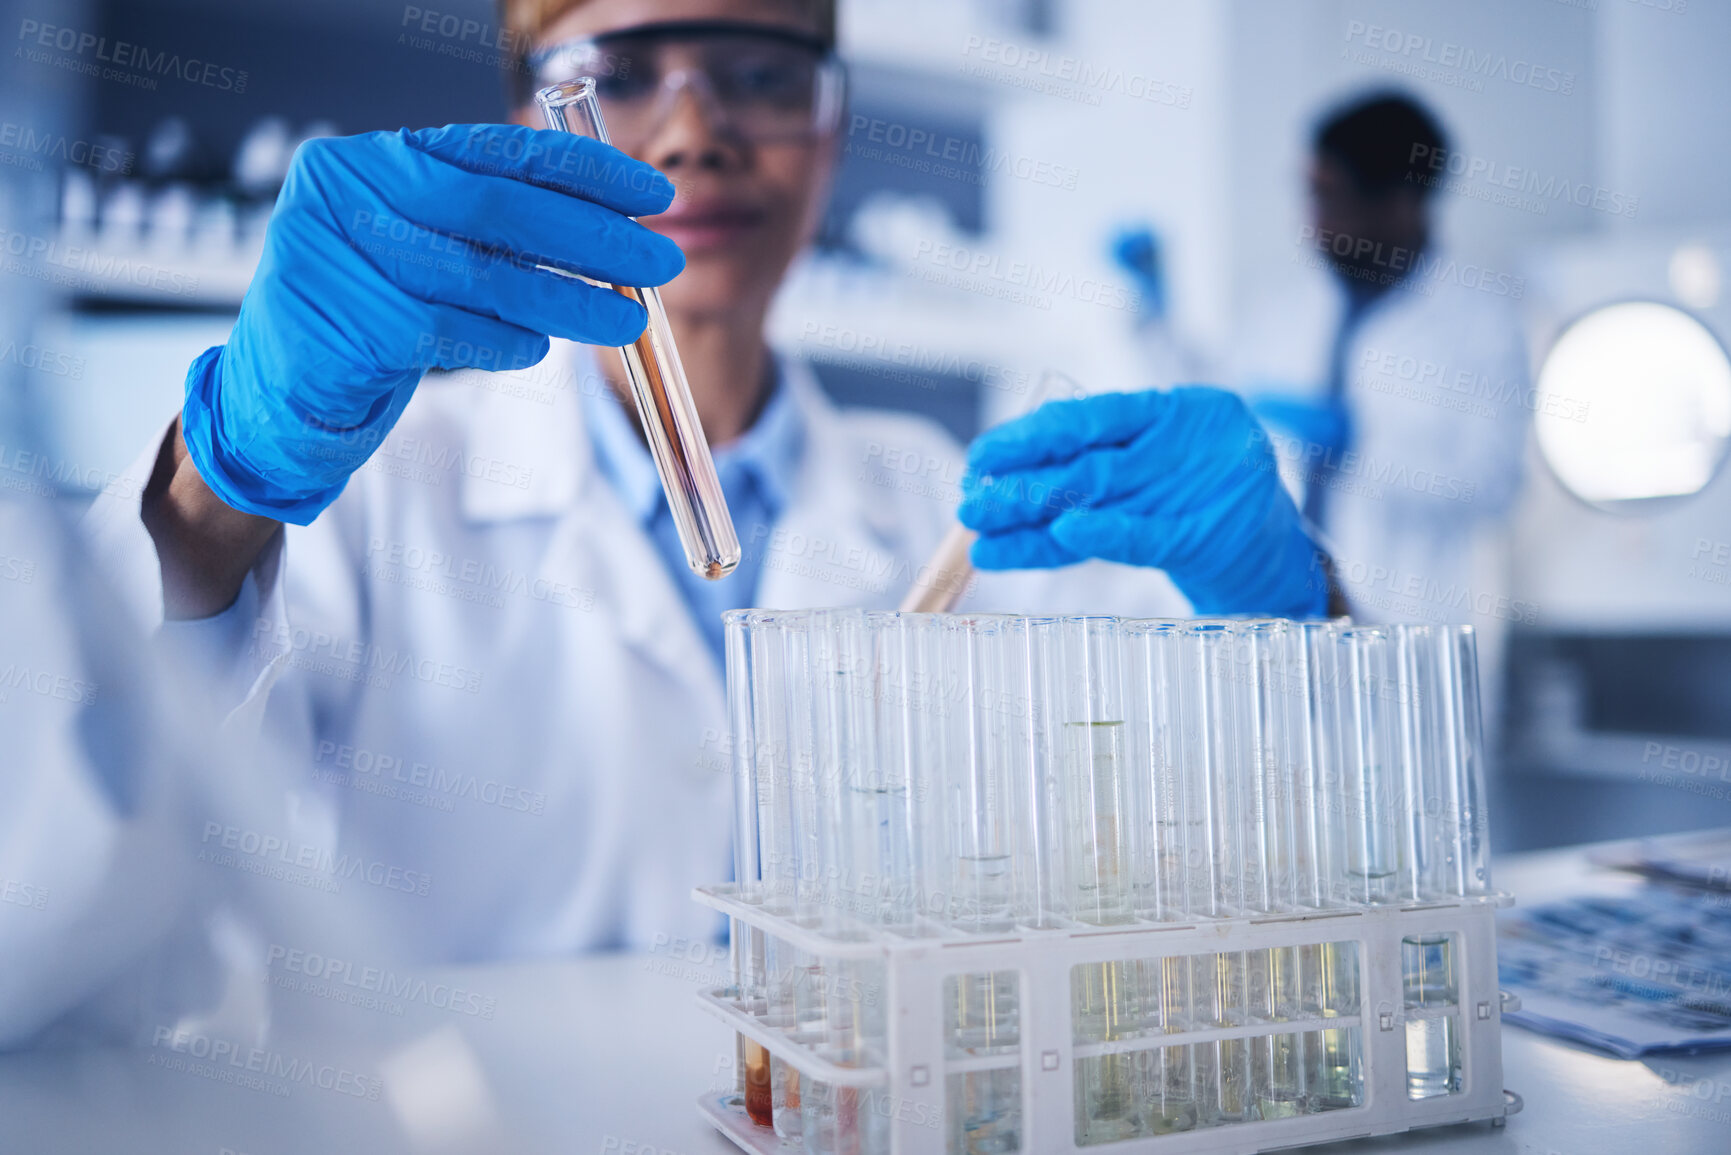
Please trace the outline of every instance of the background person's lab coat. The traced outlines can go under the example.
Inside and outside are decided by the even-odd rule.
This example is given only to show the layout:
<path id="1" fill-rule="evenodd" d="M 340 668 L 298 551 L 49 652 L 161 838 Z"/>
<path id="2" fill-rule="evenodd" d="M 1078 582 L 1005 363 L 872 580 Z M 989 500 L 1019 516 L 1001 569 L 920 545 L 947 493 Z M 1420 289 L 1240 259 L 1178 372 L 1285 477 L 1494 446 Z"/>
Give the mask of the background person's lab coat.
<path id="1" fill-rule="evenodd" d="M 259 727 L 265 741 L 299 765 L 274 822 L 211 815 L 194 837 L 216 866 L 344 872 L 345 902 L 369 898 L 378 911 L 373 928 L 403 957 L 431 963 L 541 956 L 715 935 L 719 923 L 688 892 L 730 874 L 731 764 L 722 675 L 649 539 L 594 466 L 575 388 L 603 388 L 585 349 L 557 341 L 548 362 L 520 373 L 429 378 L 386 443 L 327 512 L 262 557 L 234 610 L 208 622 L 168 625 L 167 640 L 222 671 L 213 714 L 229 711 L 229 730 Z M 925 420 L 879 412 L 836 411 L 797 364 L 783 374 L 806 423 L 802 459 L 790 504 L 766 540 L 743 544 L 767 552 L 757 602 L 781 608 L 852 605 L 893 608 L 952 520 L 964 459 L 960 448 Z M 1174 614 L 1186 607 L 1162 573 L 1094 563 L 1054 575 L 987 575 L 970 598 L 980 608 Z M 147 627 L 161 622 L 161 576 L 137 501 L 155 446 L 131 470 L 140 486 L 100 501 L 87 522 L 104 564 Z"/>
<path id="2" fill-rule="evenodd" d="M 1509 597 L 1506 521 L 1519 489 L 1531 401 L 1527 355 L 1516 317 L 1522 281 L 1442 251 L 1427 250 L 1417 272 L 1372 303 L 1343 350 L 1343 396 L 1354 429 L 1347 451 L 1324 458 L 1274 429 L 1283 475 L 1302 496 L 1305 485 L 1327 484 L 1323 533 L 1355 620 L 1472 623 L 1480 632 L 1481 664 L 1493 673 L 1508 626 L 1532 619 L 1537 611 Z M 1310 269 L 1254 308 L 1226 368 L 1227 381 L 1248 396 L 1282 392 L 1318 401 L 1326 397 L 1332 345 L 1346 312 L 1346 296 L 1334 274 Z M 1494 703 L 1494 677 L 1484 699 Z"/>

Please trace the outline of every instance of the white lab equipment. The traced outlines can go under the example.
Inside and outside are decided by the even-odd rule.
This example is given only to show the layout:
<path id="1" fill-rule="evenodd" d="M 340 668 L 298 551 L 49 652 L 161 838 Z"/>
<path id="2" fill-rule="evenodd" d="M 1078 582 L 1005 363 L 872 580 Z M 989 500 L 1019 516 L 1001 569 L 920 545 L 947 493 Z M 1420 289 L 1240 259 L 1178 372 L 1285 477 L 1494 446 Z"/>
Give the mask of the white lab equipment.
<path id="1" fill-rule="evenodd" d="M 735 725 L 736 881 L 698 889 L 696 899 L 733 920 L 735 985 L 700 993 L 700 1002 L 764 1059 L 784 1114 L 801 1105 L 797 1129 L 752 1108 L 750 1083 L 700 1099 L 703 1112 L 743 1150 L 768 1153 L 796 1137 L 807 1153 L 1064 1152 L 1110 1144 L 1129 1151 L 1238 1152 L 1506 1116 L 1519 1106 L 1502 1088 L 1493 913 L 1511 900 L 1490 883 L 1474 636 L 1470 627 L 878 613 L 840 610 L 805 613 L 738 611 L 728 615 L 729 692 Z M 805 1015 L 789 1011 L 799 985 L 825 994 Z"/>

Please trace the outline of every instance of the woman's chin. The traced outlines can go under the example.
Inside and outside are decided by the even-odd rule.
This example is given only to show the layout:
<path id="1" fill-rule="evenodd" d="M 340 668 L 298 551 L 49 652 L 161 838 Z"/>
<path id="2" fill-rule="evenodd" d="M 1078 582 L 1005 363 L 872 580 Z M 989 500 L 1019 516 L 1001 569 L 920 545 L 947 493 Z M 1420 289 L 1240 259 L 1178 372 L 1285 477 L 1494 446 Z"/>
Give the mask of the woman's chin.
<path id="1" fill-rule="evenodd" d="M 664 302 L 671 312 L 692 315 L 717 315 L 759 308 L 773 295 L 780 278 L 780 270 L 774 270 L 767 277 L 763 270 L 746 267 L 744 262 L 737 260 L 719 260 L 700 254 L 688 257 L 687 268 L 661 290 Z"/>

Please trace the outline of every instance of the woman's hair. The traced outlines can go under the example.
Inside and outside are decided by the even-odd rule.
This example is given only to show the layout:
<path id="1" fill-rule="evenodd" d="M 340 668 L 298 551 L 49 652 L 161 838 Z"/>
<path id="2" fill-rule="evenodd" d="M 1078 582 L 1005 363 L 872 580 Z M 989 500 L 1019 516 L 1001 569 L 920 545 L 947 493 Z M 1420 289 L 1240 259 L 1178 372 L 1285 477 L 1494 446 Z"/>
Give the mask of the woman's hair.
<path id="1" fill-rule="evenodd" d="M 585 0 L 499 0 L 501 23 L 511 34 L 512 42 L 525 46 L 539 40 L 548 28 L 569 11 L 581 5 Z M 837 0 L 786 0 L 788 7 L 816 18 L 818 34 L 833 46 L 835 39 Z"/>
<path id="2" fill-rule="evenodd" d="M 528 55 L 550 27 L 568 12 L 580 6 L 586 0 L 498 0 L 501 23 L 507 34 L 501 41 L 512 46 L 514 53 L 509 80 L 511 98 L 516 105 L 526 104 L 532 96 Z M 814 18 L 818 35 L 831 47 L 835 45 L 837 0 L 783 0 L 790 9 Z"/>

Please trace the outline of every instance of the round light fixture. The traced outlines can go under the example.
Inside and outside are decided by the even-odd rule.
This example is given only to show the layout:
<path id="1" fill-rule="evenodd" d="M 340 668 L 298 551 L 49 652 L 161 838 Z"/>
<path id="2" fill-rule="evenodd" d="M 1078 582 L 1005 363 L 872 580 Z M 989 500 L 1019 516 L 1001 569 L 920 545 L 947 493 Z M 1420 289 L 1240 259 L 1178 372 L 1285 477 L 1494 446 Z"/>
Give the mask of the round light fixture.
<path id="1" fill-rule="evenodd" d="M 1595 309 L 1569 326 L 1552 346 L 1539 373 L 1535 431 L 1543 457 L 1563 485 L 1582 500 L 1603 506 L 1691 495 L 1706 487 L 1722 464 L 1731 435 L 1731 360 L 1713 333 L 1692 315 L 1667 304 L 1632 300 Z"/>

